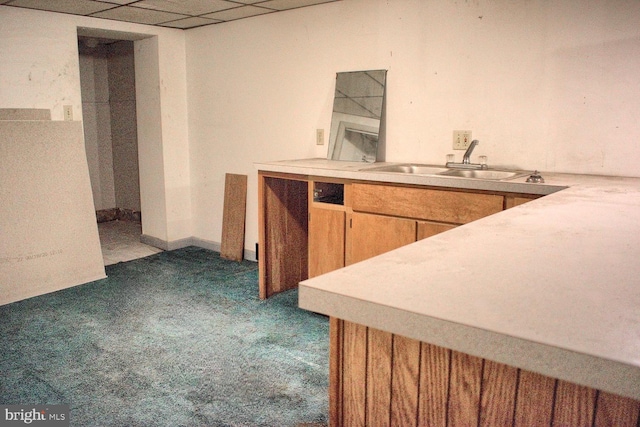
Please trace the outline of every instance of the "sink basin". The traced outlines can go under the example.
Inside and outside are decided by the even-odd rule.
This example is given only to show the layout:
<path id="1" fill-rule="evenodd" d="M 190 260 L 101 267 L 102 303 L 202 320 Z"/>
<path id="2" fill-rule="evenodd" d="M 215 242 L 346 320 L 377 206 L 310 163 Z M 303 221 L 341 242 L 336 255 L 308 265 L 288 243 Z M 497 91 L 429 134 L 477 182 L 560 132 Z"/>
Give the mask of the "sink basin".
<path id="1" fill-rule="evenodd" d="M 391 173 L 414 174 L 424 174 L 431 175 L 438 174 L 449 171 L 449 169 L 445 167 L 428 165 L 412 164 L 399 164 L 395 165 L 389 165 L 373 167 L 362 169 L 364 171 L 387 172 Z"/>
<path id="2" fill-rule="evenodd" d="M 492 180 L 501 180 L 512 179 L 530 174 L 529 172 L 523 171 L 494 170 L 488 169 L 481 170 L 469 169 L 451 169 L 438 174 L 444 176 L 446 176 Z"/>

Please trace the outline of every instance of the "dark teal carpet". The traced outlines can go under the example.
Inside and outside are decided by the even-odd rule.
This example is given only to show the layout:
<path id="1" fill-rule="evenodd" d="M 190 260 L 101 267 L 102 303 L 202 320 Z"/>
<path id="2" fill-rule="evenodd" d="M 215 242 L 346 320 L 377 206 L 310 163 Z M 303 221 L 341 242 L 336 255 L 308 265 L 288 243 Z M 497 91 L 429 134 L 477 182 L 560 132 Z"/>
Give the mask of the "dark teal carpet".
<path id="1" fill-rule="evenodd" d="M 328 411 L 328 318 L 297 309 L 297 291 L 289 291 L 264 301 L 258 299 L 257 264 L 250 262 L 237 263 L 221 259 L 217 252 L 191 247 L 107 267 L 107 279 L 0 307 L 0 404 L 70 404 L 71 426 L 292 426 L 298 423 L 326 423 Z"/>

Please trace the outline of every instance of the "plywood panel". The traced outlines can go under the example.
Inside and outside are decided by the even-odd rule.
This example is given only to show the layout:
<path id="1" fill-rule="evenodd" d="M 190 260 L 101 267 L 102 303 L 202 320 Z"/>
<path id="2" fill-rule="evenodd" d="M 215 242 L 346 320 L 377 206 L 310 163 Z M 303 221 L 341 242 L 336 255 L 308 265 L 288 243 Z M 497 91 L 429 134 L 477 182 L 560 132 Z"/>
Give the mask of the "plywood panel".
<path id="1" fill-rule="evenodd" d="M 389 425 L 390 421 L 391 395 L 392 359 L 392 351 L 393 341 L 391 333 L 369 328 L 368 333 L 367 364 L 367 424 L 383 427 Z"/>
<path id="2" fill-rule="evenodd" d="M 419 398 L 418 425 L 422 426 L 443 427 L 447 426 L 447 406 L 449 390 L 449 383 L 451 351 L 441 347 L 426 343 L 422 343 L 421 354 L 420 387 Z"/>
<path id="3" fill-rule="evenodd" d="M 221 249 L 220 254 L 222 258 L 237 261 L 243 260 L 244 256 L 245 223 L 246 213 L 247 175 L 240 175 L 227 173 L 225 177 L 225 184 Z"/>

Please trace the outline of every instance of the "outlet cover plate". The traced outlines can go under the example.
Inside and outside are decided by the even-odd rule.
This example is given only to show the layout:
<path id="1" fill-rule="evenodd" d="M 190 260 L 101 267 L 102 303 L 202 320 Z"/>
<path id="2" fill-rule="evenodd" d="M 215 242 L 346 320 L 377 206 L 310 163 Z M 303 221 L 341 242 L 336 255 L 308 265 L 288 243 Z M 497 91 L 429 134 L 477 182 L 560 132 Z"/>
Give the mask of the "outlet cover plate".
<path id="1" fill-rule="evenodd" d="M 469 130 L 453 130 L 453 150 L 466 150 L 469 146 L 472 140 L 472 132 Z"/>

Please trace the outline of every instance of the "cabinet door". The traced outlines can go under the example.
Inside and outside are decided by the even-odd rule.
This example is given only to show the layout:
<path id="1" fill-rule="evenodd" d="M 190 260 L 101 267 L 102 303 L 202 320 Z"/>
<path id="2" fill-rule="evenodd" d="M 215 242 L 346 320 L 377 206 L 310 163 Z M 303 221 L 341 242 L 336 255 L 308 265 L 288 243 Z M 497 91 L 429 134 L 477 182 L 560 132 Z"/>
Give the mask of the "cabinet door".
<path id="1" fill-rule="evenodd" d="M 326 209 L 311 207 L 309 211 L 308 236 L 309 258 L 309 278 L 313 277 L 344 267 L 345 229 L 345 212 L 340 210 Z"/>
<path id="2" fill-rule="evenodd" d="M 355 263 L 397 248 L 416 241 L 416 222 L 415 220 L 354 212 L 350 217 L 348 233 L 349 242 L 348 247 L 350 252 L 347 260 L 349 264 Z"/>
<path id="3" fill-rule="evenodd" d="M 421 240 L 451 229 L 456 227 L 456 225 L 442 223 L 422 221 L 418 221 L 417 226 L 417 240 Z"/>
<path id="4" fill-rule="evenodd" d="M 505 209 L 508 209 L 528 202 L 536 199 L 540 197 L 536 195 L 509 195 L 505 197 Z"/>

